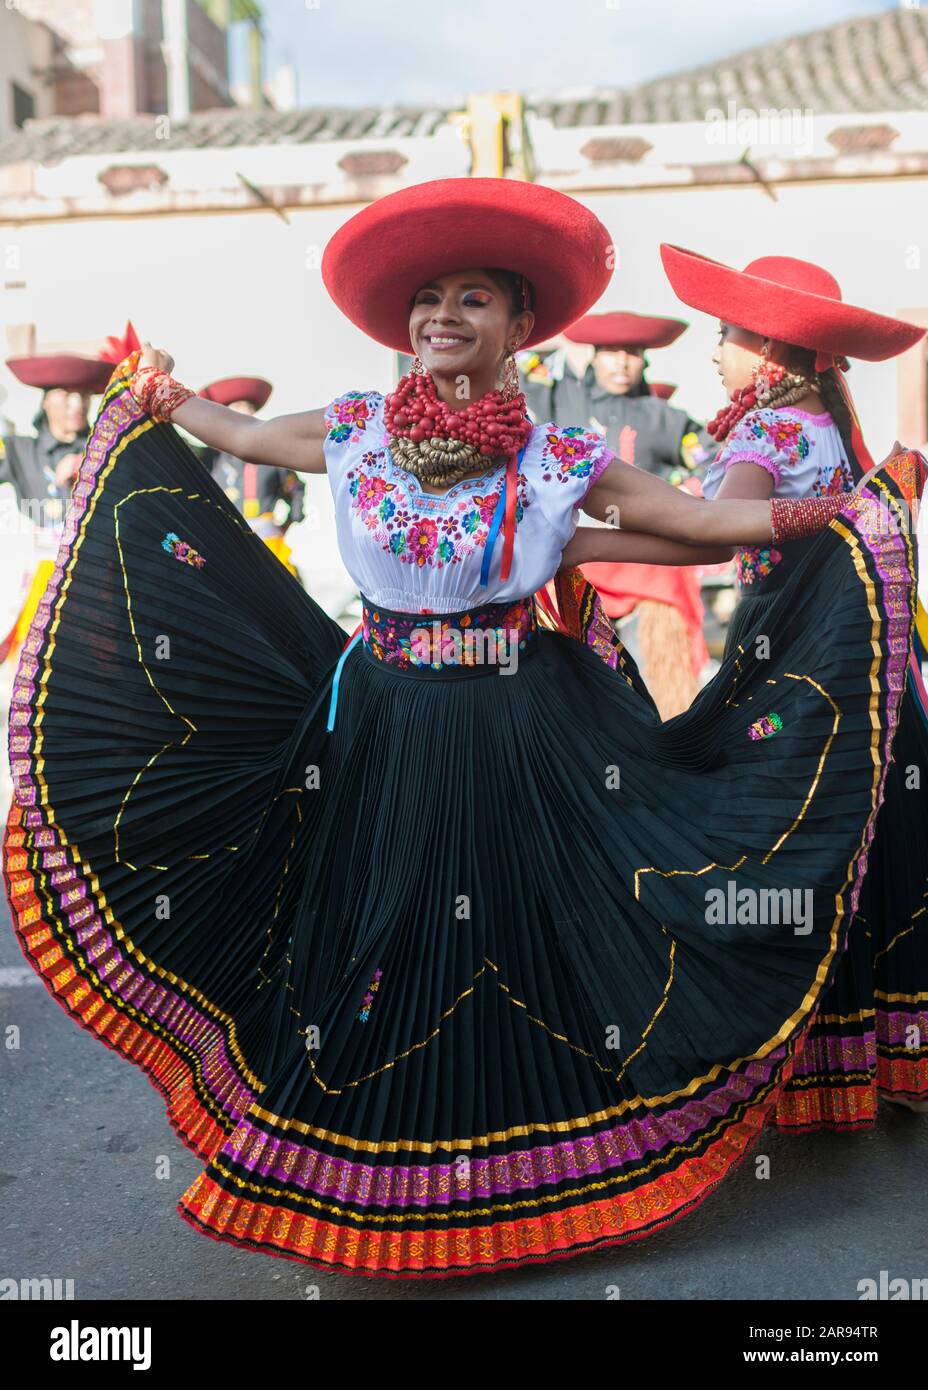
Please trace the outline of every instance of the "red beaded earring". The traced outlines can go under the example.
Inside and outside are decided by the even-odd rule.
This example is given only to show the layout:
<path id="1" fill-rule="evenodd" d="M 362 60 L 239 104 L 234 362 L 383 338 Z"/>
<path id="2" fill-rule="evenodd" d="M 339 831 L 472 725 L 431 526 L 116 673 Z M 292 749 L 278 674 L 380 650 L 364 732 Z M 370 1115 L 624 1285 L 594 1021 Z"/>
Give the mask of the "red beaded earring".
<path id="1" fill-rule="evenodd" d="M 761 356 L 753 368 L 751 374 L 754 382 L 756 397 L 759 402 L 769 395 L 775 386 L 781 382 L 786 374 L 786 369 L 780 364 L 768 361 L 767 354 L 770 347 L 769 339 L 765 339 L 761 349 Z"/>

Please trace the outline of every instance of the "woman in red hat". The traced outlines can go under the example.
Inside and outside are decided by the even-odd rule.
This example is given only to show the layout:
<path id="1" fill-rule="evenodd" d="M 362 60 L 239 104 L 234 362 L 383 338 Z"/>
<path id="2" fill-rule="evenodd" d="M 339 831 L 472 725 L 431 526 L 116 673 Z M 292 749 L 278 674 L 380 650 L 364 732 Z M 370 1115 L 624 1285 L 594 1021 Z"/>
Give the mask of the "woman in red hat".
<path id="1" fill-rule="evenodd" d="M 696 1207 L 749 1152 L 787 1079 L 856 908 L 863 850 L 891 757 L 888 741 L 871 742 L 870 676 L 890 712 L 898 623 L 871 617 L 873 597 L 907 611 L 915 579 L 909 552 L 877 529 L 881 505 L 873 482 L 839 503 L 702 502 L 616 460 L 595 433 L 527 421 L 510 353 L 573 322 L 606 287 L 611 259 L 608 232 L 590 212 L 562 193 L 511 180 L 451 179 L 416 186 L 368 205 L 333 236 L 322 267 L 335 302 L 372 338 L 420 359 L 392 394 L 350 390 L 319 410 L 262 422 L 193 396 L 154 349 L 119 365 L 95 424 L 56 578 L 30 632 L 14 695 L 11 747 L 16 793 L 4 844 L 5 880 L 21 945 L 53 993 L 80 1023 L 144 1069 L 163 1094 L 173 1127 L 206 1165 L 177 1206 L 195 1228 L 217 1239 L 324 1267 L 388 1277 L 443 1277 L 539 1262 L 648 1234 Z M 682 559 L 824 527 L 818 554 L 834 623 L 822 634 L 800 624 L 778 657 L 711 684 L 685 716 L 664 725 L 573 559 Z M 170 417 L 203 441 L 248 460 L 329 474 L 343 556 L 363 595 L 364 624 L 351 642 L 270 556 L 168 423 Z M 909 495 L 916 465 L 908 454 L 881 471 L 879 498 Z M 580 509 L 622 525 L 576 529 Z M 791 892 L 785 919 L 766 900 Z M 559 607 L 544 592 L 555 574 Z"/>
<path id="2" fill-rule="evenodd" d="M 906 349 L 920 336 L 914 326 L 844 303 L 837 281 L 822 267 L 789 257 L 763 257 L 738 271 L 677 247 L 663 246 L 662 255 L 670 281 L 683 302 L 720 318 L 720 341 L 714 359 L 730 400 L 708 428 L 723 445 L 703 484 L 707 498 L 804 498 L 848 495 L 871 465 L 846 383 L 847 357 L 883 361 Z M 905 686 L 895 735 L 893 759 L 873 840 L 861 903 L 840 968 L 821 1006 L 797 1067 L 773 1114 L 781 1128 L 859 1128 L 875 1124 L 878 1097 L 928 1111 L 928 706 L 918 660 L 928 639 L 924 609 L 919 609 L 913 645 L 900 644 L 895 679 Z M 752 648 L 789 640 L 776 619 L 818 587 L 814 543 L 806 538 L 776 546 L 739 549 L 737 556 L 741 596 L 729 629 L 725 652 L 731 670 Z M 914 544 L 914 519 L 905 518 Z"/>

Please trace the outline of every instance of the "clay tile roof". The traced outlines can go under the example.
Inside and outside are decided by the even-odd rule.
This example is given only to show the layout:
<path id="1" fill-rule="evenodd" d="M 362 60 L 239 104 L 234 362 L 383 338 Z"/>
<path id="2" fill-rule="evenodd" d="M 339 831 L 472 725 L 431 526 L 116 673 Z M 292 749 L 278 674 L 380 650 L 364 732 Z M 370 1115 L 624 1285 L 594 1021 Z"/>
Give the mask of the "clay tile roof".
<path id="1" fill-rule="evenodd" d="M 811 108 L 815 114 L 861 113 L 928 109 L 928 7 L 910 8 L 900 5 L 893 9 L 742 51 L 707 65 L 625 89 L 608 89 L 566 94 L 527 92 L 526 105 L 558 127 L 607 125 L 704 120 L 706 109 L 725 107 L 729 99 L 747 108 Z"/>
<path id="2" fill-rule="evenodd" d="M 707 109 L 722 107 L 731 99 L 743 108 L 807 109 L 820 114 L 857 114 L 928 109 L 928 6 L 889 10 L 747 50 L 704 66 L 627 88 L 525 93 L 526 110 L 563 128 L 704 120 Z M 188 120 L 172 123 L 169 140 L 158 139 L 160 116 L 142 115 L 126 119 L 108 119 L 93 115 L 31 119 L 0 143 L 0 165 L 28 161 L 48 163 L 72 156 L 361 139 L 394 139 L 429 136 L 447 122 L 451 111 L 437 107 L 312 107 L 294 111 L 218 108 L 193 114 Z"/>
<path id="3" fill-rule="evenodd" d="M 31 161 L 49 163 L 72 156 L 237 147 L 270 144 L 292 144 L 371 137 L 386 139 L 431 134 L 446 122 L 449 112 L 436 108 L 379 107 L 357 108 L 323 107 L 288 111 L 217 108 L 192 114 L 187 120 L 171 122 L 170 139 L 158 138 L 165 116 L 145 115 L 112 120 L 91 114 L 31 119 L 0 143 L 0 164 Z"/>

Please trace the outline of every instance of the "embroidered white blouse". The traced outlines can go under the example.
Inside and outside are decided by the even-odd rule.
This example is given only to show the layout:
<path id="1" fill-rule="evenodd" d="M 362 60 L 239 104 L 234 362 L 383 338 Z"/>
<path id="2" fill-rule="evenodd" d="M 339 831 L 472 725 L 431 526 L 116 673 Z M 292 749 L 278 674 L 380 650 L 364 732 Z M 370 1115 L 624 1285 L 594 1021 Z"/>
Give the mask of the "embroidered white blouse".
<path id="1" fill-rule="evenodd" d="M 710 500 L 715 497 L 729 468 L 737 463 L 753 463 L 769 472 L 774 480 L 772 496 L 797 498 L 830 495 L 854 489 L 854 479 L 839 431 L 829 413 L 810 413 L 791 406 L 780 409 L 760 408 L 749 412 L 738 422 L 707 471 L 702 486 L 704 496 Z M 739 585 L 743 589 L 767 577 L 783 557 L 776 548 L 744 548 L 736 552 L 735 560 Z"/>
<path id="2" fill-rule="evenodd" d="M 334 399 L 325 410 L 329 428 L 323 446 L 334 501 L 337 536 L 343 563 L 364 597 L 389 611 L 451 613 L 533 594 L 555 574 L 563 550 L 577 527 L 581 504 L 614 455 L 597 432 L 551 424 L 533 426 L 520 466 L 516 511 L 516 532 L 509 579 L 500 582 L 503 541 L 501 528 L 493 546 L 486 587 L 479 580 L 489 531 L 506 476 L 505 462 L 476 479 L 461 481 L 439 496 L 424 491 L 415 477 L 396 465 L 389 450 L 383 417 L 384 399 L 382 393 L 351 391 Z"/>
<path id="3" fill-rule="evenodd" d="M 750 411 L 738 422 L 707 471 L 703 484 L 703 494 L 711 500 L 715 496 L 728 469 L 736 463 L 754 463 L 770 473 L 774 481 L 773 496 L 782 497 L 823 496 L 854 489 L 854 481 L 838 429 L 829 413 L 814 414 L 791 407 L 780 409 L 763 408 Z"/>

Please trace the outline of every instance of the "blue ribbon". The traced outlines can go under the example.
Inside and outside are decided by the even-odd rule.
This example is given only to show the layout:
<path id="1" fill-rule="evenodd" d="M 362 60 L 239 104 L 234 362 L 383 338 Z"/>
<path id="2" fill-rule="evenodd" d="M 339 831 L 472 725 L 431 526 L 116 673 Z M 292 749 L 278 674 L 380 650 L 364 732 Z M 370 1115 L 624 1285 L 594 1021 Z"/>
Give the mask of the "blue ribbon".
<path id="1" fill-rule="evenodd" d="M 502 490 L 495 509 L 488 534 L 481 566 L 480 585 L 485 587 L 488 583 L 492 552 L 504 518 L 508 480 L 508 468 L 504 478 Z M 334 672 L 327 725 L 327 732 L 331 732 L 334 727 L 337 704 L 338 688 L 343 667 L 349 653 L 362 637 L 360 630 L 346 646 L 339 659 Z M 519 452 L 517 463 L 521 464 L 527 444 Z"/>
<path id="2" fill-rule="evenodd" d="M 350 652 L 362 638 L 362 633 L 360 629 L 344 648 L 334 671 L 327 725 L 327 732 L 331 732 L 334 727 L 340 678 L 344 664 Z"/>
<path id="3" fill-rule="evenodd" d="M 485 546 L 480 575 L 480 585 L 484 587 L 488 584 L 489 572 L 493 549 L 504 517 L 508 479 L 508 468 L 504 478 L 503 487 L 492 519 Z M 527 445 L 524 445 L 518 456 L 518 463 L 521 464 Z"/>

